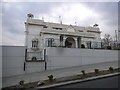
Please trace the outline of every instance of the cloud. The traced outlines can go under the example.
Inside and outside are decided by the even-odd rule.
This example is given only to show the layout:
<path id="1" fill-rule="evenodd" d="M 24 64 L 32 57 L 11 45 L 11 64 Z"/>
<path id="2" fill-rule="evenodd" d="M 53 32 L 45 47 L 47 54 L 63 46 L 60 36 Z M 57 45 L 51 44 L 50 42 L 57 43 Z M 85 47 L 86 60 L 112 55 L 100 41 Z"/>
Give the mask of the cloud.
<path id="1" fill-rule="evenodd" d="M 102 17 L 100 18 L 96 18 L 96 23 L 98 23 L 100 28 L 102 32 L 101 36 L 103 37 L 105 33 L 112 35 L 113 39 L 115 35 L 115 30 L 118 30 L 118 3 L 116 2 L 108 2 L 104 3 L 106 2 L 102 3 L 104 2 L 98 2 L 100 3 L 94 2 L 96 3 L 87 3 L 83 4 L 87 7 L 88 7 L 93 10 L 97 12 L 95 13 L 97 13 Z"/>
<path id="2" fill-rule="evenodd" d="M 39 13 L 41 14 L 39 14 L 40 20 L 43 15 L 45 20 L 46 21 L 59 22 L 59 18 L 57 17 L 61 16 L 62 18 L 63 23 L 66 24 L 75 24 L 75 20 L 76 21 L 78 25 L 83 26 L 88 26 L 92 25 L 96 23 L 98 23 L 100 28 L 102 32 L 102 36 L 104 36 L 104 34 L 108 33 L 112 35 L 114 37 L 115 33 L 114 35 L 114 29 L 115 31 L 118 27 L 118 10 L 117 3 L 115 2 L 108 2 L 104 3 L 102 2 L 100 3 L 96 2 L 92 3 L 94 2 L 90 2 L 88 3 L 64 3 L 58 6 L 52 7 L 50 10 L 50 12 L 43 14 Z"/>
<path id="3" fill-rule="evenodd" d="M 87 3 L 71 3 L 65 2 L 67 3 L 61 2 L 62 3 L 54 2 L 9 2 L 11 3 L 5 2 L 7 3 L 3 3 L 3 11 L 1 15 L 2 15 L 3 24 L 2 22 L 3 30 L 3 44 L 12 45 L 24 45 L 24 32 L 25 28 L 24 26 L 24 22 L 26 19 L 26 15 L 29 13 L 33 13 L 36 19 L 37 18 L 41 19 L 43 15 L 44 19 L 46 20 L 44 21 L 55 22 L 59 23 L 59 16 L 61 16 L 64 25 L 65 24 L 69 24 L 67 25 L 74 24 L 75 24 L 75 20 L 77 23 L 77 25 L 84 26 L 88 26 L 98 23 L 100 28 L 103 31 L 102 36 L 106 33 L 110 33 L 113 37 L 114 35 L 113 31 L 118 28 L 117 27 L 118 14 L 117 9 L 117 3 L 111 2 L 113 3 L 104 3 L 106 2 L 101 3 L 95 2 Z"/>
<path id="4" fill-rule="evenodd" d="M 22 20 L 23 20 L 25 19 L 21 16 L 22 11 L 23 13 L 22 9 L 23 11 L 22 7 L 20 7 L 17 3 L 15 6 L 15 3 L 4 3 L 3 7 L 2 18 L 2 28 L 3 26 L 2 31 L 2 37 L 3 35 L 2 40 L 2 44 L 5 45 L 23 45 L 24 41 L 23 43 L 24 39 L 24 24 Z M 21 13 L 19 13 L 20 11 Z"/>
<path id="5" fill-rule="evenodd" d="M 32 13 L 36 15 L 37 16 L 39 12 L 44 13 L 50 12 L 49 11 L 49 7 L 53 5 L 52 3 L 38 3 L 40 4 L 36 3 L 21 3 L 9 2 L 11 3 L 6 2 L 8 3 L 3 3 L 3 10 L 0 14 L 2 15 L 2 24 L 1 24 L 3 28 L 2 27 L 2 31 L 3 31 L 1 36 L 3 36 L 0 41 L 4 41 L 1 43 L 0 44 L 7 45 L 24 45 L 24 32 L 25 28 L 24 25 L 25 27 L 24 23 L 26 19 L 26 15 L 29 13 Z M 34 7 L 36 8 L 33 8 Z"/>
<path id="6" fill-rule="evenodd" d="M 2 0 L 5 2 L 118 2 L 120 0 Z"/>
<path id="7" fill-rule="evenodd" d="M 75 24 L 75 21 L 79 21 L 77 23 L 80 25 L 84 25 L 86 26 L 91 24 L 92 23 L 87 23 L 83 21 L 92 21 L 90 20 L 95 18 L 94 17 L 100 18 L 98 17 L 100 17 L 99 14 L 98 14 L 91 9 L 90 9 L 86 7 L 80 3 L 76 4 L 78 3 L 64 3 L 58 6 L 56 6 L 51 8 L 50 12 L 43 14 L 41 14 L 40 12 L 39 17 L 45 16 L 44 17 L 46 21 L 50 21 L 51 20 L 53 22 L 58 22 L 59 20 L 59 16 L 63 17 L 62 18 L 63 23 L 68 24 Z"/>

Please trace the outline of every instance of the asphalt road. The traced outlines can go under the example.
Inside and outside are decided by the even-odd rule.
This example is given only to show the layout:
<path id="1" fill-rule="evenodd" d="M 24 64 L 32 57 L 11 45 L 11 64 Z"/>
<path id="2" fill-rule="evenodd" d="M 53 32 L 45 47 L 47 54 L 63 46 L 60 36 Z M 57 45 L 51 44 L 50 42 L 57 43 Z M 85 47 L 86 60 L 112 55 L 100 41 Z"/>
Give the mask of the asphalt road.
<path id="1" fill-rule="evenodd" d="M 118 88 L 118 78 L 120 78 L 120 74 L 119 76 L 114 76 L 105 78 L 99 79 L 88 81 L 78 83 L 70 84 L 61 86 L 53 87 L 56 88 Z M 53 89 L 51 88 L 50 88 L 51 90 Z"/>

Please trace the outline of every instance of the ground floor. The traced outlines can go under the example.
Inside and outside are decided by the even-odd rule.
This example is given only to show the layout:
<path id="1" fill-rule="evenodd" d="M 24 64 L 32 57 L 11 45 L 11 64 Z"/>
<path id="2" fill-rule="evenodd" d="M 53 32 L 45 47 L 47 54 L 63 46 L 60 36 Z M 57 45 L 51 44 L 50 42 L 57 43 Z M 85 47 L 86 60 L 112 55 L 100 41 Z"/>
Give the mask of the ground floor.
<path id="1" fill-rule="evenodd" d="M 79 36 L 65 35 L 57 34 L 59 35 L 47 34 L 41 34 L 41 38 L 37 37 L 37 39 L 34 39 L 33 42 L 31 46 L 28 45 L 27 48 L 27 56 L 28 58 L 26 59 L 31 60 L 44 60 L 44 49 L 48 47 L 52 47 L 59 48 L 59 47 L 64 48 L 69 48 L 74 49 L 72 48 L 81 49 L 81 48 L 84 49 L 82 48 L 87 49 L 95 49 L 104 50 L 108 49 L 111 50 L 120 49 L 120 43 L 113 42 L 105 43 L 107 42 L 102 42 L 101 39 L 97 39 L 94 37 L 89 37 L 91 36 L 87 37 Z M 32 49 L 31 47 L 32 45 Z M 38 41 L 35 41 L 36 40 Z"/>

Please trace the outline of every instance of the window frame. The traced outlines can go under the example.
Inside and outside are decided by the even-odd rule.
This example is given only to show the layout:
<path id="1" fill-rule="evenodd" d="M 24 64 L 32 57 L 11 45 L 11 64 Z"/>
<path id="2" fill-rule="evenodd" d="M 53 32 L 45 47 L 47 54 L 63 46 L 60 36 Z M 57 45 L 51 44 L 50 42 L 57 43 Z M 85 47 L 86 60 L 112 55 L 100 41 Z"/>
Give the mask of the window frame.
<path id="1" fill-rule="evenodd" d="M 36 39 L 37 40 L 32 40 L 32 48 L 38 48 L 38 40 Z"/>

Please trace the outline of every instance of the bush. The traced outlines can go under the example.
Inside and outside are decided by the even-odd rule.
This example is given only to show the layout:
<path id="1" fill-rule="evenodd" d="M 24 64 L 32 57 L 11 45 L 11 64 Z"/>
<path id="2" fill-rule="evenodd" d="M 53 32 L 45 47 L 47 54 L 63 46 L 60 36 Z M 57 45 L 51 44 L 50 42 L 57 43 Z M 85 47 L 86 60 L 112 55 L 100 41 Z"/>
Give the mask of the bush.
<path id="1" fill-rule="evenodd" d="M 111 46 L 107 46 L 107 49 L 112 49 Z"/>
<path id="2" fill-rule="evenodd" d="M 83 44 L 81 44 L 81 48 L 85 48 L 85 45 Z"/>
<path id="3" fill-rule="evenodd" d="M 53 75 L 49 75 L 49 77 L 48 75 L 49 81 L 53 81 Z"/>
<path id="4" fill-rule="evenodd" d="M 114 70 L 113 67 L 109 67 L 109 71 L 113 71 Z"/>
<path id="5" fill-rule="evenodd" d="M 85 70 L 83 70 L 81 71 L 83 75 L 86 75 Z"/>
<path id="6" fill-rule="evenodd" d="M 19 85 L 24 85 L 24 82 L 26 81 L 22 80 L 20 82 L 19 80 Z"/>
<path id="7" fill-rule="evenodd" d="M 99 69 L 95 69 L 95 73 L 99 73 Z"/>

